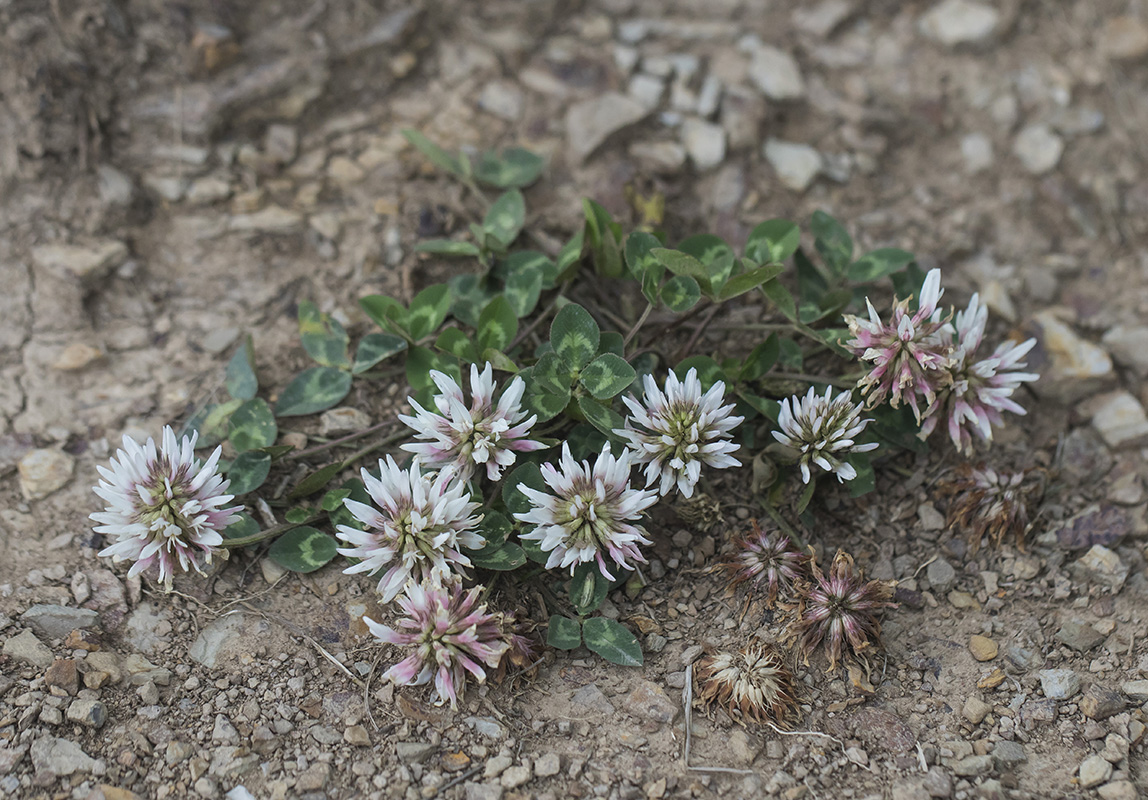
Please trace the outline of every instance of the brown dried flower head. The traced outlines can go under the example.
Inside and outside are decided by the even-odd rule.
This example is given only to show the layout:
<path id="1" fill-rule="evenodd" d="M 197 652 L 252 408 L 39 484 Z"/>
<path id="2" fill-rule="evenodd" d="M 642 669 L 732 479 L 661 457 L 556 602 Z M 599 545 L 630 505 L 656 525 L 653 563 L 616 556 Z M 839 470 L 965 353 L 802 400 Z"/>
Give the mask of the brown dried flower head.
<path id="1" fill-rule="evenodd" d="M 767 607 L 773 607 L 780 590 L 787 594 L 791 592 L 796 582 L 808 575 L 809 556 L 799 551 L 789 537 L 779 531 L 763 531 L 756 520 L 751 520 L 751 532 L 732 539 L 733 551 L 729 559 L 722 564 L 730 578 L 732 587 L 748 581 L 755 590 L 765 590 Z"/>
<path id="2" fill-rule="evenodd" d="M 1028 500 L 1038 487 L 1034 482 L 1025 483 L 1029 472 L 999 472 L 982 464 L 975 468 L 968 464 L 961 464 L 955 478 L 940 484 L 941 492 L 955 497 L 948 508 L 947 525 L 964 531 L 971 556 L 979 550 L 983 536 L 987 535 L 994 546 L 999 547 L 1007 535 L 1014 536 L 1017 548 L 1024 552 L 1024 540 L 1029 527 Z"/>
<path id="3" fill-rule="evenodd" d="M 827 574 L 822 573 L 814 560 L 810 563 L 814 581 L 800 588 L 801 603 L 790 631 L 804 654 L 807 664 L 809 655 L 823 643 L 829 660 L 828 671 L 833 671 L 844 653 L 859 654 L 870 646 L 880 644 L 880 623 L 877 617 L 885 608 L 897 607 L 892 601 L 892 589 L 888 584 L 877 580 L 866 581 L 862 572 L 855 567 L 852 557 L 839 549 Z"/>
<path id="4" fill-rule="evenodd" d="M 792 672 L 787 668 L 779 651 L 771 645 L 763 642 L 753 642 L 736 653 L 721 652 L 703 657 L 698 663 L 696 670 L 700 699 L 708 705 L 717 705 L 727 710 L 734 719 L 743 722 L 747 720 L 760 723 L 768 721 L 784 727 L 797 708 L 795 682 Z"/>
<path id="5" fill-rule="evenodd" d="M 724 522 L 720 501 L 705 493 L 696 493 L 692 498 L 679 500 L 675 505 L 675 511 L 681 520 L 703 533 L 707 533 L 717 525 Z"/>

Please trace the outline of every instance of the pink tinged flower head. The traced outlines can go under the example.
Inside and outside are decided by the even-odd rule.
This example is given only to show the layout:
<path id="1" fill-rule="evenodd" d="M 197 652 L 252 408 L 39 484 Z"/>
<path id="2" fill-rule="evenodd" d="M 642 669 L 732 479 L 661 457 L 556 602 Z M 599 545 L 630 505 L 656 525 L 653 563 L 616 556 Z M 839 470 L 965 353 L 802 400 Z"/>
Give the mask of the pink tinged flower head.
<path id="1" fill-rule="evenodd" d="M 150 437 L 143 447 L 126 435 L 109 468 L 97 467 L 102 479 L 93 491 L 107 503 L 105 511 L 93 513 L 91 519 L 100 524 L 93 529 L 116 540 L 98 554 L 115 559 L 135 561 L 128 576 L 135 576 L 154 566 L 158 567 L 159 579 L 170 591 L 175 572 L 194 570 L 203 575 L 203 566 L 221 551 L 222 530 L 237 520 L 239 507 L 226 507 L 234 496 L 226 493 L 229 483 L 218 472 L 219 446 L 203 464 L 193 455 L 197 434 L 177 440 L 172 427 L 165 427 L 159 449 Z"/>
<path id="2" fill-rule="evenodd" d="M 811 479 L 811 463 L 836 475 L 839 482 L 850 481 L 857 477 L 856 469 L 841 458 L 847 454 L 868 452 L 878 447 L 877 443 L 857 444 L 856 440 L 871 420 L 859 418 L 863 404 L 853 404 L 850 391 L 844 391 L 831 400 L 832 387 L 827 388 L 824 396 L 818 396 L 812 386 L 804 398 L 795 397 L 783 399 L 778 420 L 780 431 L 774 431 L 773 435 L 778 441 L 799 452 L 799 465 L 804 483 L 808 484 Z"/>
<path id="3" fill-rule="evenodd" d="M 486 678 L 486 667 L 497 668 L 509 646 L 498 616 L 487 612 L 485 606 L 478 603 L 481 586 L 465 591 L 457 581 L 444 585 L 432 580 L 422 584 L 411 582 L 397 602 L 405 615 L 393 629 L 367 617 L 363 619 L 371 633 L 382 642 L 412 648 L 413 652 L 386 672 L 382 678 L 398 685 L 423 685 L 433 681 L 439 704 L 449 702 L 454 709 L 464 697 L 467 673 L 481 684 Z"/>
<path id="4" fill-rule="evenodd" d="M 440 392 L 432 399 L 437 412 L 425 409 L 412 399 L 407 399 L 416 412 L 413 416 L 399 415 L 399 419 L 416 432 L 417 441 L 403 445 L 403 449 L 416 455 L 424 465 L 432 469 L 452 467 L 463 482 L 469 481 L 477 467 L 484 467 L 488 478 L 493 481 L 499 480 L 504 469 L 514 464 L 517 453 L 538 450 L 546 445 L 526 438 L 537 417 L 520 408 L 526 383 L 517 375 L 497 400 L 492 364 L 487 363 L 481 374 L 476 364 L 471 365 L 470 383 L 471 399 L 468 406 L 462 390 L 452 377 L 438 371 L 431 371 L 430 375 Z"/>
<path id="5" fill-rule="evenodd" d="M 548 462 L 540 468 L 549 491 L 539 491 L 522 484 L 518 487 L 534 505 L 530 511 L 514 515 L 518 520 L 535 526 L 533 530 L 519 537 L 524 540 L 536 541 L 549 556 L 546 567 L 574 570 L 581 563 L 596 562 L 603 576 L 610 580 L 615 579 L 607 565 L 607 558 L 622 569 L 633 570 L 630 560 L 646 563 L 638 546 L 651 544 L 644 529 L 637 523 L 645 510 L 657 502 L 658 494 L 651 490 L 639 490 L 630 486 L 631 454 L 629 450 L 618 459 L 613 456 L 608 445 L 604 446 L 592 466 L 586 461 L 579 463 L 572 456 L 568 444 L 564 444 L 558 468 Z"/>
<path id="6" fill-rule="evenodd" d="M 799 551 L 788 536 L 778 531 L 763 531 L 756 520 L 751 520 L 752 529 L 749 533 L 733 538 L 733 553 L 723 565 L 733 586 L 748 582 L 754 589 L 766 591 L 766 605 L 772 608 L 780 590 L 789 593 L 797 582 L 808 574 L 809 556 Z"/>
<path id="7" fill-rule="evenodd" d="M 858 357 L 873 364 L 871 371 L 858 384 L 871 407 L 888 400 L 895 409 L 904 401 L 911 407 L 918 422 L 923 418 L 919 398 L 925 398 L 926 410 L 935 402 L 938 391 L 946 385 L 951 351 L 951 325 L 942 319 L 937 305 L 943 292 L 940 286 L 940 269 L 933 269 L 927 275 L 923 285 L 917 311 L 910 314 L 907 299 L 894 303 L 893 315 L 888 323 L 883 322 L 867 297 L 868 320 L 850 314 L 844 316 L 853 338 L 844 345 Z"/>
<path id="8" fill-rule="evenodd" d="M 880 643 L 880 623 L 877 616 L 886 608 L 896 607 L 891 601 L 891 590 L 888 585 L 876 580 L 866 581 L 848 554 L 839 550 L 836 555 L 827 575 L 821 572 L 815 562 L 811 562 L 814 581 L 805 591 L 792 631 L 806 657 L 823 643 L 829 659 L 829 670 L 833 671 L 844 653 L 859 654 L 871 645 Z"/>
<path id="9" fill-rule="evenodd" d="M 336 536 L 350 546 L 338 549 L 339 554 L 361 560 L 343 571 L 348 574 L 364 572 L 373 575 L 387 568 L 379 580 L 378 589 L 384 602 L 390 602 L 410 583 L 432 578 L 444 584 L 458 577 L 456 571 L 471 566 L 470 560 L 461 552 L 461 548 L 478 549 L 484 546 L 484 539 L 475 531 L 482 518 L 466 487 L 449 469 L 438 473 L 423 473 L 417 458 L 408 469 L 401 469 L 389 455 L 385 461 L 379 460 L 379 477 L 374 477 L 363 467 L 361 474 L 365 487 L 373 502 L 369 505 L 346 498 L 343 503 L 356 519 L 364 525 L 365 530 L 343 525 L 337 526 Z"/>
<path id="10" fill-rule="evenodd" d="M 657 484 L 658 495 L 667 495 L 675 486 L 685 498 L 690 498 L 699 479 L 702 466 L 721 469 L 741 465 L 732 455 L 740 446 L 731 441 L 731 432 L 744 418 L 732 414 L 734 404 L 723 405 L 725 386 L 720 380 L 703 394 L 696 370 L 691 368 L 683 381 L 671 371 L 667 376 L 664 393 L 649 374 L 644 379 L 644 403 L 639 403 L 633 396 L 622 398 L 631 414 L 626 420 L 625 427 L 614 432 L 626 439 L 635 463 L 645 467 L 646 486 Z"/>
<path id="11" fill-rule="evenodd" d="M 1000 344 L 989 357 L 977 360 L 976 353 L 983 340 L 988 311 L 975 293 L 966 310 L 956 313 L 956 344 L 949 372 L 948 387 L 942 392 L 941 401 L 929 409 L 922 424 L 921 439 L 929 436 L 942 419 L 957 450 L 966 455 L 972 455 L 974 438 L 991 443 L 993 427 L 1003 426 L 1005 410 L 1022 416 L 1027 412 L 1011 397 L 1021 384 L 1038 380 L 1039 374 L 1020 371 L 1027 367 L 1024 358 L 1036 343 L 1034 337 L 1022 343 L 1007 341 Z"/>

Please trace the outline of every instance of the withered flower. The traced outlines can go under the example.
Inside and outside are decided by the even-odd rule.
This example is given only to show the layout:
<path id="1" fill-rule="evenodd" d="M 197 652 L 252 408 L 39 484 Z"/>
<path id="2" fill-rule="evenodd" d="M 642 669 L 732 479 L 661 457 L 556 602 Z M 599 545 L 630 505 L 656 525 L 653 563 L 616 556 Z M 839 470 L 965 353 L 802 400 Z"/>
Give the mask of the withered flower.
<path id="1" fill-rule="evenodd" d="M 966 463 L 961 465 L 955 478 L 938 484 L 941 492 L 954 497 L 948 509 L 947 524 L 952 529 L 958 529 L 964 532 L 971 556 L 978 552 L 983 537 L 987 534 L 993 545 L 999 547 L 1007 534 L 1012 535 L 1019 550 L 1024 550 L 1024 540 L 1029 527 L 1028 499 L 1037 489 L 1035 482 L 1026 483 L 1027 472 L 999 472 L 982 464 L 975 468 Z"/>
<path id="2" fill-rule="evenodd" d="M 826 576 L 814 561 L 810 563 L 814 581 L 797 591 L 802 600 L 790 632 L 807 658 L 823 642 L 829 659 L 829 671 L 833 671 L 844 653 L 851 652 L 856 656 L 872 645 L 880 643 L 880 623 L 877 617 L 883 609 L 893 607 L 891 586 L 879 580 L 866 581 L 861 571 L 856 569 L 852 557 L 839 549 Z"/>
<path id="3" fill-rule="evenodd" d="M 754 589 L 766 591 L 766 607 L 774 607 L 779 591 L 790 593 L 797 581 L 808 574 L 809 556 L 799 551 L 789 537 L 779 531 L 763 531 L 756 520 L 751 520 L 751 532 L 732 539 L 733 551 L 729 559 L 722 564 L 731 579 L 732 587 L 749 581 Z"/>
<path id="4" fill-rule="evenodd" d="M 706 705 L 717 705 L 727 710 L 734 719 L 743 722 L 747 720 L 759 723 L 770 721 L 784 728 L 798 706 L 794 677 L 776 648 L 764 642 L 753 642 L 735 653 L 721 652 L 703 657 L 698 663 L 695 673 L 699 687 L 698 696 Z"/>

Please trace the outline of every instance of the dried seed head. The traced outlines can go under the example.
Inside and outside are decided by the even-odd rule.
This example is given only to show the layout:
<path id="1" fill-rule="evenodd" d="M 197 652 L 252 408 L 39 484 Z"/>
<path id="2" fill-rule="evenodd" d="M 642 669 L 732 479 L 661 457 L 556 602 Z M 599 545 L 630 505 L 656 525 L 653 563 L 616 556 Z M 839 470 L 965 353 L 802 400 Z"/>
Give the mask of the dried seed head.
<path id="1" fill-rule="evenodd" d="M 829 671 L 833 671 L 844 653 L 851 652 L 855 655 L 874 644 L 880 645 L 880 626 L 878 615 L 883 609 L 895 607 L 890 586 L 878 580 L 865 581 L 862 572 L 856 569 L 852 557 L 839 549 L 827 575 L 821 572 L 814 560 L 810 562 L 814 582 L 799 589 L 801 604 L 791 629 L 791 636 L 796 639 L 806 658 L 823 642 L 829 659 Z"/>
<path id="2" fill-rule="evenodd" d="M 705 493 L 699 493 L 691 498 L 679 500 L 675 505 L 675 511 L 681 520 L 701 532 L 706 533 L 725 520 L 719 501 Z"/>
<path id="3" fill-rule="evenodd" d="M 809 556 L 799 551 L 789 537 L 778 531 L 763 531 L 756 520 L 751 520 L 751 532 L 732 539 L 733 552 L 728 560 L 722 564 L 730 577 L 732 587 L 748 581 L 755 590 L 766 592 L 766 605 L 772 608 L 780 591 L 790 595 L 796 582 L 808 575 Z"/>
<path id="4" fill-rule="evenodd" d="M 998 472 L 982 464 L 975 468 L 966 463 L 959 466 L 957 478 L 938 484 L 942 493 L 954 496 L 948 510 L 947 521 L 949 527 L 964 530 L 971 556 L 978 552 L 983 537 L 987 534 L 993 545 L 999 547 L 1006 535 L 1013 535 L 1018 549 L 1024 551 L 1024 539 L 1029 526 L 1028 500 L 1035 495 L 1039 487 L 1035 481 L 1025 483 L 1029 472 Z"/>
<path id="5" fill-rule="evenodd" d="M 775 647 L 763 642 L 755 642 L 734 653 L 722 652 L 706 656 L 699 661 L 695 673 L 698 683 L 698 697 L 708 705 L 717 705 L 727 710 L 734 719 L 743 722 L 747 720 L 760 723 L 768 720 L 784 728 L 797 709 L 795 682 L 792 672 L 785 666 L 782 656 Z"/>

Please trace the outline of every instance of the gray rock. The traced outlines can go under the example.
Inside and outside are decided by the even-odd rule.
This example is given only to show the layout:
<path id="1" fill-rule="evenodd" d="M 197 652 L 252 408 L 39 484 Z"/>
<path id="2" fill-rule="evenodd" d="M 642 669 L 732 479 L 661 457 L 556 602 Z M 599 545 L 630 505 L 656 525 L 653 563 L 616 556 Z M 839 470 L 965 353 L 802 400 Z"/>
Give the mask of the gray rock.
<path id="1" fill-rule="evenodd" d="M 32 501 L 44 498 L 66 485 L 72 476 L 75 459 L 70 455 L 56 448 L 31 449 L 20 460 L 18 464 L 20 488 L 25 500 Z"/>
<path id="2" fill-rule="evenodd" d="M 1056 700 L 1067 700 L 1073 697 L 1079 692 L 1081 684 L 1079 676 L 1072 669 L 1045 669 L 1038 673 L 1042 688 L 1046 697 Z"/>
<path id="3" fill-rule="evenodd" d="M 600 713 L 606 715 L 611 715 L 615 713 L 614 707 L 597 686 L 592 683 L 584 686 L 573 693 L 571 697 L 571 703 L 582 710 Z"/>
<path id="4" fill-rule="evenodd" d="M 988 137 L 980 133 L 972 133 L 963 137 L 960 144 L 961 152 L 964 161 L 966 173 L 971 175 L 980 173 L 992 167 L 994 162 L 993 146 Z"/>
<path id="5" fill-rule="evenodd" d="M 99 729 L 106 723 L 108 716 L 108 710 L 104 703 L 97 700 L 85 699 L 77 699 L 69 705 L 66 714 L 68 720 L 82 725 L 89 728 Z"/>
<path id="6" fill-rule="evenodd" d="M 623 706 L 627 712 L 635 716 L 649 719 L 663 723 L 671 723 L 679 711 L 679 705 L 668 697 L 664 690 L 660 686 L 649 681 L 644 680 L 639 682 L 631 692 L 624 699 Z"/>
<path id="7" fill-rule="evenodd" d="M 642 120 L 650 113 L 649 109 L 633 98 L 616 92 L 609 92 L 601 96 L 576 103 L 569 108 L 566 115 L 566 128 L 568 149 L 574 163 L 582 163 L 612 135 Z"/>
<path id="8" fill-rule="evenodd" d="M 1093 545 L 1079 560 L 1072 565 L 1073 574 L 1102 585 L 1116 591 L 1122 587 L 1129 575 L 1129 567 L 1123 563 L 1117 553 L 1100 545 Z"/>
<path id="9" fill-rule="evenodd" d="M 21 615 L 21 620 L 31 627 L 41 636 L 48 639 L 63 639 L 75 629 L 94 629 L 100 627 L 100 618 L 97 612 L 86 609 L 72 608 L 58 605 L 36 604 Z"/>
<path id="10" fill-rule="evenodd" d="M 419 742 L 396 742 L 396 755 L 399 760 L 405 764 L 416 764 L 421 763 L 427 759 L 438 747 L 432 744 Z"/>
<path id="11" fill-rule="evenodd" d="M 1118 363 L 1130 369 L 1142 378 L 1148 377 L 1148 326 L 1130 326 L 1118 325 L 1108 330 L 1104 335 L 1101 341 Z"/>
<path id="12" fill-rule="evenodd" d="M 217 664 L 221 652 L 240 639 L 243 626 L 243 617 L 237 613 L 225 616 L 219 617 L 201 630 L 189 649 L 190 658 L 208 668 L 214 668 Z"/>
<path id="13" fill-rule="evenodd" d="M 239 736 L 238 732 L 227 716 L 217 713 L 211 737 L 212 742 L 228 745 L 235 745 L 239 743 Z"/>
<path id="14" fill-rule="evenodd" d="M 479 108 L 497 117 L 509 122 L 516 122 L 521 116 L 524 105 L 524 95 L 521 89 L 515 84 L 508 81 L 499 80 L 487 84 L 479 95 L 478 102 Z"/>
<path id="15" fill-rule="evenodd" d="M 264 136 L 263 149 L 266 156 L 275 163 L 281 165 L 286 165 L 290 163 L 296 158 L 298 151 L 298 131 L 296 126 L 284 124 L 270 124 L 267 129 Z"/>
<path id="16" fill-rule="evenodd" d="M 724 129 L 719 125 L 698 119 L 686 119 L 682 126 L 682 137 L 683 143 L 696 169 L 703 171 L 716 167 L 724 160 L 726 151 L 726 138 Z"/>
<path id="17" fill-rule="evenodd" d="M 992 756 L 987 755 L 973 755 L 964 757 L 952 765 L 953 773 L 960 777 L 972 777 L 990 774 L 993 769 L 994 765 Z"/>
<path id="18" fill-rule="evenodd" d="M 633 75 L 628 86 L 628 94 L 645 108 L 649 110 L 654 110 L 660 105 L 665 92 L 665 83 L 662 78 L 642 72 Z"/>
<path id="19" fill-rule="evenodd" d="M 27 630 L 17 635 L 9 638 L 5 641 L 2 651 L 4 655 L 39 668 L 45 669 L 52 665 L 54 658 L 52 652 L 36 638 L 35 634 Z"/>
<path id="20" fill-rule="evenodd" d="M 309 732 L 314 739 L 321 744 L 328 745 L 335 745 L 343 741 L 343 736 L 334 729 L 328 726 L 320 725 L 316 725 L 311 728 Z"/>
<path id="21" fill-rule="evenodd" d="M 956 573 L 954 567 L 946 560 L 940 557 L 930 563 L 926 570 L 927 577 L 934 590 L 939 593 L 947 593 L 954 585 L 956 581 Z"/>
<path id="22" fill-rule="evenodd" d="M 115 206 L 126 206 L 131 204 L 134 195 L 135 187 L 130 177 L 119 169 L 107 164 L 102 164 L 97 169 L 98 189 L 101 201 L 108 205 Z"/>
<path id="23" fill-rule="evenodd" d="M 534 765 L 534 771 L 536 776 L 541 778 L 550 777 L 558 774 L 561 769 L 561 757 L 555 753 L 547 753 L 537 759 Z"/>
<path id="24" fill-rule="evenodd" d="M 1100 645 L 1104 641 L 1105 636 L 1089 625 L 1074 620 L 1070 620 L 1063 623 L 1055 636 L 1058 641 L 1074 650 L 1081 652 L 1086 652 Z"/>
<path id="25" fill-rule="evenodd" d="M 998 770 L 1005 771 L 1013 769 L 1016 765 L 1027 762 L 1027 756 L 1022 745 L 1014 741 L 1002 740 L 995 744 L 991 754 L 995 764 Z"/>
<path id="26" fill-rule="evenodd" d="M 501 786 L 507 789 L 515 789 L 528 783 L 533 777 L 531 766 L 528 764 L 512 766 L 506 769 L 502 774 L 500 780 Z"/>
<path id="27" fill-rule="evenodd" d="M 763 45 L 753 49 L 748 72 L 748 76 L 767 98 L 777 101 L 788 101 L 802 99 L 806 93 L 806 86 L 800 69 L 795 59 L 787 52 L 771 46 Z"/>
<path id="28" fill-rule="evenodd" d="M 1132 680 L 1124 682 L 1121 686 L 1121 690 L 1132 700 L 1137 703 L 1148 702 L 1148 680 Z"/>
<path id="29" fill-rule="evenodd" d="M 169 203 L 175 203 L 182 199 L 188 190 L 189 182 L 186 178 L 175 176 L 152 173 L 145 173 L 142 178 L 143 185 L 152 191 L 163 200 Z"/>
<path id="30" fill-rule="evenodd" d="M 1148 416 L 1138 399 L 1128 391 L 1119 390 L 1096 399 L 1092 420 L 1092 425 L 1110 447 L 1115 449 L 1132 446 L 1141 446 L 1148 441 Z"/>
<path id="31" fill-rule="evenodd" d="M 134 650 L 151 655 L 169 642 L 172 626 L 169 619 L 170 615 L 165 609 L 150 602 L 145 601 L 129 615 L 124 624 L 123 634 Z"/>
<path id="32" fill-rule="evenodd" d="M 919 21 L 919 30 L 926 36 L 950 47 L 981 44 L 990 40 L 997 32 L 1001 22 L 1000 13 L 992 6 L 968 0 L 944 0 L 923 15 Z"/>
<path id="33" fill-rule="evenodd" d="M 923 777 L 923 787 L 930 797 L 937 798 L 946 798 L 950 797 L 953 791 L 953 783 L 952 779 L 945 770 L 938 766 L 932 766 Z"/>
<path id="34" fill-rule="evenodd" d="M 465 719 L 466 725 L 479 734 L 486 737 L 497 741 L 506 737 L 506 730 L 496 719 L 489 717 L 482 717 L 472 716 Z"/>
<path id="35" fill-rule="evenodd" d="M 703 81 L 697 97 L 696 112 L 701 118 L 711 118 L 718 110 L 722 96 L 723 87 L 720 79 L 713 75 L 708 75 Z"/>
<path id="36" fill-rule="evenodd" d="M 1098 755 L 1091 755 L 1084 759 L 1079 768 L 1079 781 L 1081 788 L 1087 789 L 1096 787 L 1107 781 L 1112 774 L 1113 770 L 1112 764 Z"/>
<path id="37" fill-rule="evenodd" d="M 343 407 L 328 410 L 320 416 L 320 436 L 333 437 L 361 431 L 371 426 L 371 419 L 369 415 L 359 409 L 351 407 Z"/>
<path id="38" fill-rule="evenodd" d="M 1135 784 L 1129 780 L 1115 780 L 1100 786 L 1097 790 L 1098 796 L 1103 800 L 1138 800 L 1139 794 Z"/>
<path id="39" fill-rule="evenodd" d="M 272 205 L 253 213 L 233 215 L 228 221 L 228 229 L 235 232 L 276 233 L 286 233 L 301 230 L 304 222 L 302 215 L 297 212 L 286 209 L 276 205 Z"/>
<path id="40" fill-rule="evenodd" d="M 804 192 L 823 169 L 824 162 L 820 153 L 808 145 L 783 141 L 775 139 L 769 139 L 764 146 L 764 155 L 774 169 L 781 182 L 789 188 L 797 192 Z"/>
<path id="41" fill-rule="evenodd" d="M 1027 171 L 1034 175 L 1043 175 L 1055 168 L 1059 162 L 1064 150 L 1064 140 L 1046 125 L 1038 123 L 1026 127 L 1019 132 L 1014 140 L 1013 151 Z"/>
<path id="42" fill-rule="evenodd" d="M 91 773 L 98 763 L 86 754 L 78 745 L 68 740 L 51 737 L 41 737 L 31 744 L 31 758 L 36 774 L 42 776 L 51 775 L 62 777 L 78 772 Z"/>
<path id="43" fill-rule="evenodd" d="M 468 782 L 464 787 L 464 796 L 465 800 L 502 800 L 504 791 L 501 785 L 496 782 L 492 783 L 486 783 Z"/>
<path id="44" fill-rule="evenodd" d="M 55 274 L 59 277 L 74 277 L 82 279 L 96 280 L 102 278 L 124 263 L 128 256 L 128 248 L 123 242 L 112 240 L 101 240 L 86 244 L 48 244 L 33 248 L 31 252 L 32 258 L 36 265 Z"/>
<path id="45" fill-rule="evenodd" d="M 677 142 L 661 141 L 652 142 L 634 142 L 629 149 L 630 155 L 645 168 L 660 174 L 674 174 L 681 170 L 685 164 L 687 155 L 685 148 Z"/>

